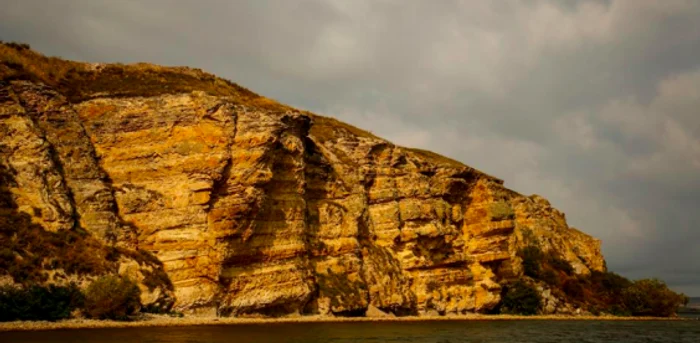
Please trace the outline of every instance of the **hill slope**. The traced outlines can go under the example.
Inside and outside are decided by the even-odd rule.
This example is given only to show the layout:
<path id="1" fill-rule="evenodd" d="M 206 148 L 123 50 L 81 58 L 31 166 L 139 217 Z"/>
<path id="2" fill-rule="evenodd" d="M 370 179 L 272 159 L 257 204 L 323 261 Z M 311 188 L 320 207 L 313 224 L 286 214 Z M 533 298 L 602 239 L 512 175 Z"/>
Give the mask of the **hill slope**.
<path id="1" fill-rule="evenodd" d="M 45 57 L 21 45 L 0 45 L 0 173 L 4 181 L 0 191 L 0 210 L 8 220 L 0 223 L 6 266 L 23 260 L 41 282 L 83 279 L 102 273 L 129 273 L 141 282 L 142 302 L 196 313 L 284 315 L 292 313 L 363 315 L 370 307 L 397 314 L 491 312 L 501 305 L 502 286 L 522 277 L 536 287 L 543 299 L 540 313 L 570 313 L 577 308 L 588 309 L 594 302 L 572 296 L 552 284 L 524 276 L 522 248 L 533 247 L 553 261 L 556 280 L 575 280 L 606 271 L 598 240 L 568 226 L 564 215 L 539 196 L 523 196 L 504 187 L 502 181 L 463 164 L 431 152 L 400 147 L 348 124 L 285 106 L 232 83 L 196 69 L 164 67 L 146 64 L 124 65 L 87 64 Z M 62 260 L 68 253 L 55 247 L 67 233 L 93 250 L 76 261 L 92 268 L 49 267 L 51 257 L 41 252 L 50 250 Z M 17 283 L 28 280 L 9 268 L 5 274 Z M 41 241 L 47 248 L 30 250 L 30 239 Z M 29 237 L 18 244 L 16 236 Z"/>

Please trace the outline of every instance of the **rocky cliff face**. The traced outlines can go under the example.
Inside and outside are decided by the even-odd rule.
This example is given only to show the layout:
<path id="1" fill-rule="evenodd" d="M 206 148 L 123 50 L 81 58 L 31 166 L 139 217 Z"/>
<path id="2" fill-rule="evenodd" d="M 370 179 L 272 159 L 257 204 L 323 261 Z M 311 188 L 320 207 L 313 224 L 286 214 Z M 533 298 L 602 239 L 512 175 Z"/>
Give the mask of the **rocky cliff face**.
<path id="1" fill-rule="evenodd" d="M 82 230 L 98 249 L 116 249 L 122 254 L 112 259 L 111 271 L 134 274 L 145 291 L 143 301 L 192 312 L 226 315 L 265 315 L 308 314 L 363 315 L 369 308 L 399 314 L 487 312 L 499 304 L 501 284 L 524 275 L 519 249 L 532 244 L 569 262 L 578 275 L 605 269 L 599 241 L 567 225 L 564 215 L 539 196 L 523 196 L 504 187 L 502 181 L 460 163 L 429 152 L 400 147 L 342 122 L 285 107 L 230 83 L 197 70 L 140 65 L 91 65 L 45 58 L 31 51 L 2 47 L 3 62 L 0 69 L 0 173 L 4 176 L 2 213 L 27 219 L 47 233 Z M 137 258 L 150 253 L 158 259 Z M 5 223 L 5 231 L 18 230 Z"/>

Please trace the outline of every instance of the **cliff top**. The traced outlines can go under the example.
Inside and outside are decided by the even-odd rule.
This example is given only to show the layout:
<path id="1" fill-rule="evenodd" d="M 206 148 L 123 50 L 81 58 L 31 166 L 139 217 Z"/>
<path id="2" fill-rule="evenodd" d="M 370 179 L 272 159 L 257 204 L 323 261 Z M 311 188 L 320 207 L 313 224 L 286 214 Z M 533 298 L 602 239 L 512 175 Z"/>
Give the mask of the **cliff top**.
<path id="1" fill-rule="evenodd" d="M 200 69 L 187 67 L 168 67 L 145 63 L 125 64 L 89 63 L 65 60 L 57 57 L 48 57 L 34 50 L 27 44 L 0 42 L 0 81 L 21 80 L 37 81 L 50 86 L 66 97 L 71 102 L 76 103 L 102 97 L 130 97 L 141 96 L 145 97 L 201 91 L 209 95 L 227 97 L 234 103 L 273 112 L 299 112 L 312 117 L 311 135 L 324 142 L 336 139 L 339 128 L 355 136 L 385 141 L 371 133 L 335 119 L 296 109 L 255 93 L 235 83 L 206 72 Z M 503 181 L 453 159 L 425 150 L 414 148 L 405 148 L 424 159 L 442 167 L 465 169 L 500 183 Z"/>

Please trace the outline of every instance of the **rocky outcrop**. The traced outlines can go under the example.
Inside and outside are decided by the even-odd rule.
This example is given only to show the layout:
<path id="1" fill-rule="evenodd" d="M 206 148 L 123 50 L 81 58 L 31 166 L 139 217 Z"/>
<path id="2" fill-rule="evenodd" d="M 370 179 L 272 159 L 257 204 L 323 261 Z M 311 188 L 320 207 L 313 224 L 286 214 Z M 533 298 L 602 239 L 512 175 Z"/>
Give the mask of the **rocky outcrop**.
<path id="1" fill-rule="evenodd" d="M 159 261 L 150 259 L 145 252 L 136 250 L 138 243 L 133 233 L 133 227 L 122 221 L 118 215 L 112 187 L 107 176 L 99 165 L 92 145 L 72 106 L 59 94 L 47 87 L 24 81 L 0 82 L 0 215 L 0 246 L 3 250 L 1 266 L 9 266 L 5 272 L 22 279 L 13 281 L 40 281 L 56 283 L 77 282 L 85 285 L 95 276 L 106 273 L 122 273 L 141 283 L 143 304 L 169 309 L 173 304 L 172 288 Z"/>
<path id="2" fill-rule="evenodd" d="M 523 275 L 519 249 L 531 243 L 569 262 L 579 275 L 605 269 L 598 240 L 567 226 L 564 215 L 539 196 L 526 197 L 505 188 L 502 181 L 460 163 L 429 152 L 401 147 L 339 121 L 286 107 L 197 70 L 148 66 L 97 66 L 74 63 L 60 80 L 38 74 L 24 65 L 5 66 L 0 102 L 0 162 L 14 182 L 7 188 L 13 207 L 49 232 L 83 229 L 106 247 L 149 252 L 162 264 L 145 267 L 126 254 L 119 263 L 118 272 L 145 275 L 162 268 L 172 285 L 172 294 L 164 287 L 144 296 L 151 304 L 173 296 L 177 310 L 224 315 L 268 315 L 307 314 L 364 315 L 369 308 L 372 315 L 488 312 L 499 304 L 502 283 Z"/>

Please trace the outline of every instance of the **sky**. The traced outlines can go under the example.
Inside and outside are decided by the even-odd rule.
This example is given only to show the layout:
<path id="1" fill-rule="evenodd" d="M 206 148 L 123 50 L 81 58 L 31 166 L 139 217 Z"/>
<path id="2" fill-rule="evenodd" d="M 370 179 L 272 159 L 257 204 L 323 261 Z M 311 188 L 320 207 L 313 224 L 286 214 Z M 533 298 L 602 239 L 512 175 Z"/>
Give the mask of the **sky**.
<path id="1" fill-rule="evenodd" d="M 338 118 L 399 144 L 438 152 L 505 180 L 506 186 L 523 194 L 540 194 L 565 213 L 569 224 L 601 239 L 609 270 L 634 279 L 659 277 L 675 290 L 700 297 L 700 19 L 700 1 L 684 0 L 498 1 L 406 0 L 257 0 L 253 1 L 123 0 L 3 0 L 0 16 L 0 40 L 21 41 L 48 55 L 93 62 L 141 62 L 198 67 L 240 84 L 256 92 L 295 107 Z"/>

